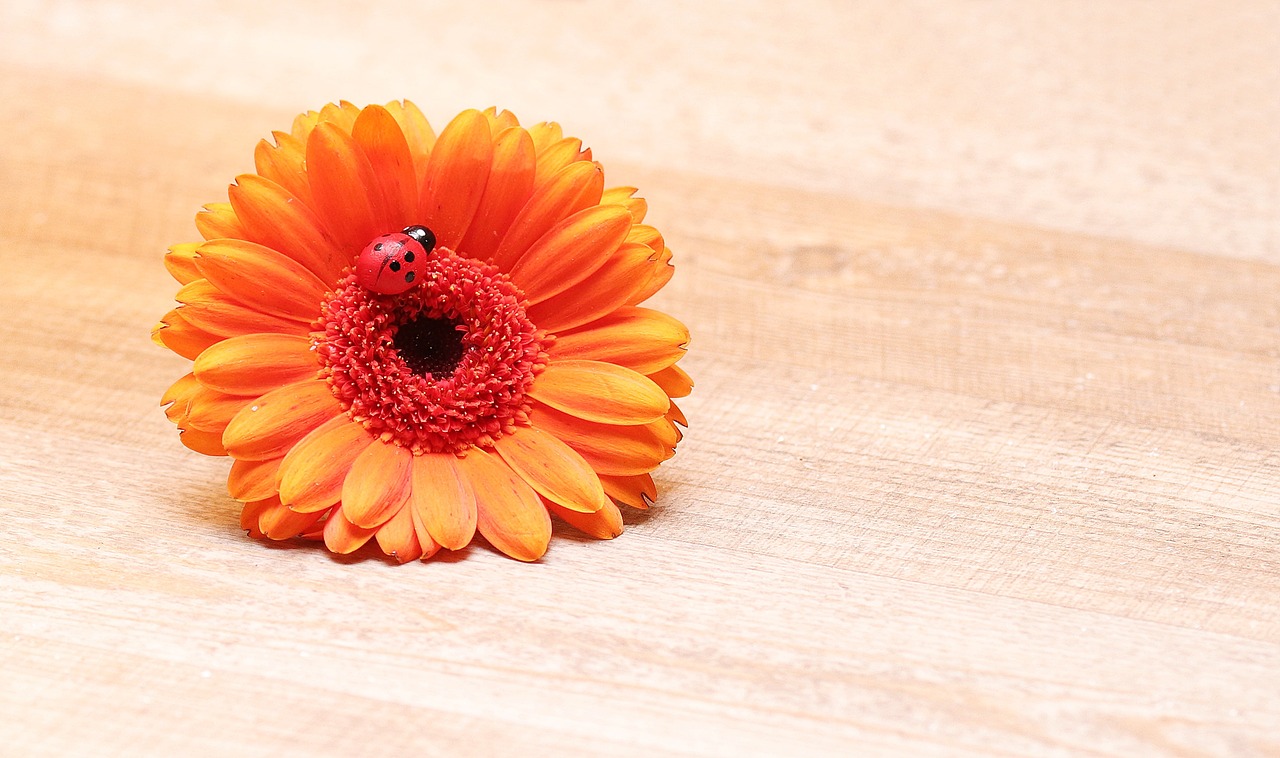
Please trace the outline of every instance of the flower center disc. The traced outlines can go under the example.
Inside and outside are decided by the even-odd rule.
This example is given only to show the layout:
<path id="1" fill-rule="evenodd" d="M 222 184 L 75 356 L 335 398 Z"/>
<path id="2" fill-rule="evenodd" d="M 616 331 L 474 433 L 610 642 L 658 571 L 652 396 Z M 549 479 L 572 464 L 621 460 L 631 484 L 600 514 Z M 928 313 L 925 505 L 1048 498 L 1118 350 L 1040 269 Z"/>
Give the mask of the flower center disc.
<path id="1" fill-rule="evenodd" d="M 351 416 L 374 434 L 419 453 L 460 452 L 474 445 L 486 445 L 529 419 L 525 395 L 547 360 L 541 344 L 545 337 L 526 316 L 523 293 L 494 267 L 437 248 L 427 261 L 422 284 L 398 296 L 381 295 L 359 286 L 354 275 L 344 278 L 322 310 L 314 340 L 325 377 Z"/>

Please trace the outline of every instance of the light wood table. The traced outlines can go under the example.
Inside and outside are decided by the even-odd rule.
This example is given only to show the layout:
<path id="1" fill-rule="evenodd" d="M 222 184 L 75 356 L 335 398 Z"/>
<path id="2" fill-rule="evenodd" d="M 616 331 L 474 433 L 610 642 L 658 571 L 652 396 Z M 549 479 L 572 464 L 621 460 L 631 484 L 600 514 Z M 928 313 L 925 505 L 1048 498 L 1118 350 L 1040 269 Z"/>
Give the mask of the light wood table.
<path id="1" fill-rule="evenodd" d="M 471 9 L 332 3 L 7 3 L 0 13 L 0 180 L 0 755 L 862 755 L 1280 755 L 1280 297 L 1280 11 L 1274 3 L 966 3 L 512 4 Z M 481 546 L 425 564 L 391 565 L 373 549 L 339 560 L 314 547 L 248 540 L 223 487 L 227 464 L 180 448 L 157 400 L 186 363 L 149 343 L 148 332 L 176 291 L 159 263 L 166 245 L 194 237 L 191 215 L 251 165 L 252 146 L 299 111 L 342 96 L 361 103 L 411 97 L 438 123 L 464 107 L 502 104 L 530 123 L 552 117 L 592 144 L 614 183 L 638 184 L 676 255 L 677 277 L 657 301 L 692 327 L 690 433 L 658 477 L 661 501 L 612 542 L 586 541 L 559 527 L 545 559 L 525 566 Z"/>

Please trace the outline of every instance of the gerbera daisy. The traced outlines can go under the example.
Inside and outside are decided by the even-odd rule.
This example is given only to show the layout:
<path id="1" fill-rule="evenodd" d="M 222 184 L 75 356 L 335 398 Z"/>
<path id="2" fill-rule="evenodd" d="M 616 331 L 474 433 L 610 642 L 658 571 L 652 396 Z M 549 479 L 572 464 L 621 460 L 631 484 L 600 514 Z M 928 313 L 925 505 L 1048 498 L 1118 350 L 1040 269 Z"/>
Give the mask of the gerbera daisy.
<path id="1" fill-rule="evenodd" d="M 466 547 L 477 531 L 501 552 L 520 560 L 537 560 L 547 548 L 553 515 L 596 538 L 613 538 L 624 528 L 618 504 L 644 509 L 657 496 L 651 472 L 674 453 L 685 419 L 671 398 L 685 397 L 693 384 L 677 364 L 689 339 L 685 326 L 664 313 L 640 306 L 672 277 L 671 254 L 657 230 L 643 223 L 647 206 L 632 187 L 605 189 L 602 168 L 578 139 L 565 137 L 554 122 L 523 128 L 509 112 L 466 110 L 437 135 L 417 107 L 406 101 L 360 109 L 346 102 L 306 113 L 255 150 L 256 173 L 238 176 L 226 203 L 210 204 L 195 219 L 204 241 L 173 246 L 164 261 L 182 287 L 152 338 L 195 364 L 162 397 L 183 444 L 196 452 L 233 458 L 227 488 L 244 505 L 240 524 L 257 538 L 320 538 L 331 551 L 348 554 L 372 539 L 399 562 Z"/>

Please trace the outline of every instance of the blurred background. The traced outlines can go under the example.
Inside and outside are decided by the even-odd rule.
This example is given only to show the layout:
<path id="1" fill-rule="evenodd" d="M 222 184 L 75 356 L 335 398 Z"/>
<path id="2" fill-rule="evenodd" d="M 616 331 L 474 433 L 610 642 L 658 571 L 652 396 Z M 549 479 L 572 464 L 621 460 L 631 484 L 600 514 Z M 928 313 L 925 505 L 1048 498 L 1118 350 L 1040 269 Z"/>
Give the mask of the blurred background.
<path id="1" fill-rule="evenodd" d="M 250 124 L 225 140 L 249 152 L 254 138 L 287 124 L 292 114 L 339 98 L 363 103 L 413 98 L 438 124 L 465 107 L 504 106 L 529 123 L 552 118 L 592 146 L 608 166 L 629 164 L 837 193 L 898 205 L 920 206 L 1184 249 L 1276 262 L 1280 256 L 1280 7 L 1272 0 L 1120 2 L 703 2 L 610 3 L 557 0 L 482 3 L 212 2 L 52 2 L 8 0 L 0 11 L 5 69 L 112 81 L 158 91 L 278 109 L 280 122 Z M 20 111 L 23 83 L 9 80 L 4 89 Z"/>

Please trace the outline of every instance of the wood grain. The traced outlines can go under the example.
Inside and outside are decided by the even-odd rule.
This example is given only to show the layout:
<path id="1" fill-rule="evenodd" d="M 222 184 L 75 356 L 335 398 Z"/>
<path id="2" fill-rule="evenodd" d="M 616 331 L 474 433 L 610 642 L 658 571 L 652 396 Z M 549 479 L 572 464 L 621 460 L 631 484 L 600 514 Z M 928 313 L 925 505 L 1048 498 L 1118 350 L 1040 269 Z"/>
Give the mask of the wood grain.
<path id="1" fill-rule="evenodd" d="M 1280 755 L 1280 163 L 1280 73 L 1267 53 L 1280 29 L 1274 5 L 1136 4 L 1118 17 L 1103 4 L 935 4 L 849 9 L 815 2 L 788 16 L 770 7 L 656 4 L 627 12 L 549 2 L 501 8 L 513 21 L 490 30 L 484 49 L 465 44 L 483 11 L 402 8 L 409 25 L 433 20 L 443 48 L 399 69 L 374 56 L 368 32 L 396 17 L 329 4 L 224 4 L 188 15 L 156 4 L 13 3 L 0 16 L 16 40 L 0 53 L 0 93 L 10 108 L 0 142 L 0 346 L 0 671 L 0 755 L 166 755 L 561 754 L 660 755 Z M 227 464 L 180 448 L 157 400 L 186 362 L 154 347 L 146 335 L 176 290 L 158 261 L 166 245 L 194 236 L 190 215 L 251 165 L 252 144 L 317 99 L 408 96 L 426 103 L 433 120 L 491 99 L 589 136 L 614 182 L 639 184 L 677 257 L 678 275 L 657 301 L 692 328 L 690 434 L 659 476 L 660 506 L 628 517 L 627 533 L 603 544 L 559 528 L 544 560 L 523 566 L 481 546 L 426 564 L 393 566 L 372 550 L 339 560 L 307 545 L 267 545 L 244 538 L 224 486 Z M 557 80 L 607 93 L 599 103 Z M 448 76 L 416 80 L 429 63 Z"/>

